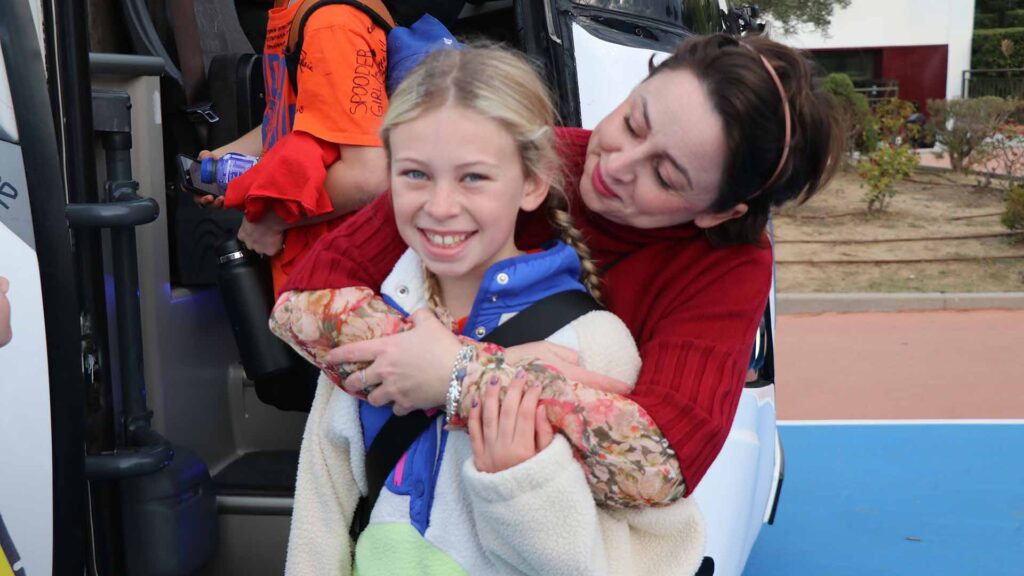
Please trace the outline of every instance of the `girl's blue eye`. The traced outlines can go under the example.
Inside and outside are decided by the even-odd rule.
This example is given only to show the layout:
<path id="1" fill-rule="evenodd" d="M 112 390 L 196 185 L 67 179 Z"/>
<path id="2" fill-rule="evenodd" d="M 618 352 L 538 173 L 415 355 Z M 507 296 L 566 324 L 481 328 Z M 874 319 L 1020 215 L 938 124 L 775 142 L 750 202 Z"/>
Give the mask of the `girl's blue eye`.
<path id="1" fill-rule="evenodd" d="M 412 170 L 407 170 L 402 173 L 404 177 L 415 180 L 422 180 L 427 178 L 426 173 L 420 170 L 410 169 Z"/>
<path id="2" fill-rule="evenodd" d="M 469 183 L 474 183 L 484 181 L 488 179 L 487 176 L 477 173 L 470 173 L 463 176 L 463 180 Z"/>

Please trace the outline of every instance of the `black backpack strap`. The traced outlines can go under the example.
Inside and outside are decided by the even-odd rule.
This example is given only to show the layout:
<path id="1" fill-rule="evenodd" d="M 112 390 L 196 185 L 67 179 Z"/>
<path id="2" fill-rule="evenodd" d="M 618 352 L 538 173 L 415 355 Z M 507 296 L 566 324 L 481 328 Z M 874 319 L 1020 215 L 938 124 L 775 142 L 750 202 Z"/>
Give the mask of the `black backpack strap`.
<path id="1" fill-rule="evenodd" d="M 370 514 L 389 475 L 408 448 L 441 415 L 428 416 L 423 411 L 417 411 L 405 416 L 392 416 L 387 420 L 366 451 L 365 464 L 368 493 L 359 499 L 349 533 L 355 542 L 369 522 Z M 571 290 L 554 294 L 538 301 L 495 329 L 481 340 L 507 347 L 525 343 L 544 340 L 576 319 L 591 311 L 603 309 L 587 291 Z"/>
<path id="2" fill-rule="evenodd" d="M 601 305 L 586 291 L 576 290 L 570 290 L 554 294 L 538 301 L 496 328 L 480 340 L 508 347 L 524 343 L 544 340 L 576 319 L 589 312 L 602 309 Z"/>
<path id="3" fill-rule="evenodd" d="M 298 79 L 298 71 L 304 39 L 305 26 L 308 19 L 316 10 L 325 6 L 338 4 L 352 6 L 363 12 L 375 25 L 384 30 L 385 34 L 391 31 L 395 24 L 387 10 L 379 0 L 368 0 L 364 3 L 358 0 L 304 0 L 304 4 L 310 4 L 308 7 L 304 5 L 297 10 L 298 22 L 293 21 L 289 41 L 285 49 L 285 60 L 288 77 L 294 92 L 297 96 L 299 90 Z"/>

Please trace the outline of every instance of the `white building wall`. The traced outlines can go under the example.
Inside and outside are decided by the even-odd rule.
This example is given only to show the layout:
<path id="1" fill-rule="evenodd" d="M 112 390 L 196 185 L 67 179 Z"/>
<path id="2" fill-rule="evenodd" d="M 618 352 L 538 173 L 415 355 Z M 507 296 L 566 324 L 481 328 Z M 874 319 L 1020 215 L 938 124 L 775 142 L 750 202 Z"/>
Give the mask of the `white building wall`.
<path id="1" fill-rule="evenodd" d="M 776 39 L 799 48 L 812 49 L 863 48 L 901 46 L 948 45 L 948 60 L 946 98 L 960 97 L 962 72 L 970 68 L 971 43 L 973 30 L 974 0 L 853 0 L 848 8 L 835 11 L 827 37 L 816 30 L 803 29 L 792 35 L 783 35 L 781 26 L 772 24 L 772 36 Z"/>

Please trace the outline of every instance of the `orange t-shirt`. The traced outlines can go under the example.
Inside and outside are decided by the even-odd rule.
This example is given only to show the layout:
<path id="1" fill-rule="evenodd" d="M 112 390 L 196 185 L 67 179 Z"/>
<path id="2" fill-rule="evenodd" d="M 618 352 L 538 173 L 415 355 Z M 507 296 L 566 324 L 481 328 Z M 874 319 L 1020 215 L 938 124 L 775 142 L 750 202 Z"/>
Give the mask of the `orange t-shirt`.
<path id="1" fill-rule="evenodd" d="M 297 75 L 300 88 L 297 97 L 288 77 L 285 52 L 294 14 L 302 2 L 294 2 L 288 6 L 270 9 L 263 60 L 266 102 L 262 131 L 264 155 L 282 136 L 295 129 L 339 145 L 382 146 L 378 132 L 387 107 L 385 80 L 387 64 L 385 32 L 374 24 L 361 10 L 348 5 L 329 5 L 318 9 L 307 18 Z M 283 286 L 288 274 L 298 259 L 318 238 L 338 225 L 342 219 L 289 229 L 285 234 L 285 249 L 271 260 L 275 287 Z"/>
<path id="2" fill-rule="evenodd" d="M 297 75 L 300 90 L 297 97 L 289 80 L 284 56 L 294 15 L 301 2 L 294 2 L 290 6 L 270 9 L 263 60 L 266 96 L 266 106 L 263 124 L 263 152 L 267 151 L 280 137 L 294 129 L 304 131 L 324 140 L 340 144 L 364 146 L 381 146 L 378 131 L 387 108 L 385 77 L 387 65 L 385 32 L 379 28 L 359 9 L 345 5 L 329 5 L 316 10 L 307 19 Z"/>

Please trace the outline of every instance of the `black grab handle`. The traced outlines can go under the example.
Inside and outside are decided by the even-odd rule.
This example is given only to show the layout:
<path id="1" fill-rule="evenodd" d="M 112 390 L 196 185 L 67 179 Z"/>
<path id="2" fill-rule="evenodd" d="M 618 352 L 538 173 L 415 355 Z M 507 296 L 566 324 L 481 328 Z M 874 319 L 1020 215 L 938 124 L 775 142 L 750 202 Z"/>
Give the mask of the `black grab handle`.
<path id="1" fill-rule="evenodd" d="M 153 198 L 144 198 L 131 194 L 124 194 L 121 200 L 104 203 L 86 203 L 70 204 L 66 206 L 65 213 L 69 224 L 75 228 L 111 228 L 132 227 L 152 222 L 159 216 L 159 204 Z"/>
<path id="2" fill-rule="evenodd" d="M 169 464 L 174 455 L 173 447 L 163 436 L 147 427 L 138 427 L 131 432 L 132 447 L 120 452 L 112 454 L 88 455 L 85 460 L 85 474 L 88 479 L 121 479 L 150 474 L 158 471 Z"/>

